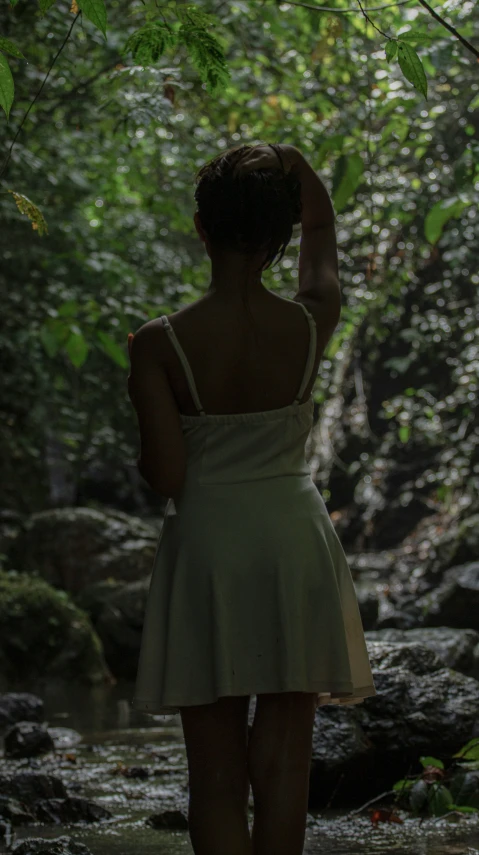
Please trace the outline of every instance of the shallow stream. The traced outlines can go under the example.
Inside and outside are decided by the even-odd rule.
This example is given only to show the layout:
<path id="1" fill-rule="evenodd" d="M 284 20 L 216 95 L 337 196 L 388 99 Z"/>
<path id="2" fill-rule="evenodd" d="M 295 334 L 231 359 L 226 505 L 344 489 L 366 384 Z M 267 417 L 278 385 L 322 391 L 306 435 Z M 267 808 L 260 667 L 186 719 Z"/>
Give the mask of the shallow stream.
<path id="1" fill-rule="evenodd" d="M 49 825 L 36 824 L 15 827 L 13 840 L 0 841 L 0 853 L 6 852 L 9 843 L 28 837 L 50 838 L 66 835 L 86 844 L 95 855 L 193 855 L 187 830 L 177 831 L 151 828 L 144 822 L 150 815 L 169 810 L 181 810 L 187 817 L 188 807 L 187 764 L 180 717 L 152 717 L 131 711 L 129 705 L 133 689 L 131 684 L 119 683 L 114 687 L 89 690 L 74 688 L 68 691 L 49 686 L 30 689 L 44 699 L 46 722 L 59 750 L 39 758 L 12 761 L 0 756 L 0 774 L 11 773 L 21 769 L 56 774 L 69 788 L 69 793 L 91 799 L 107 808 L 113 815 L 112 819 L 93 824 Z M 311 810 L 308 815 L 305 855 L 443 855 L 479 855 L 479 815 L 458 815 L 422 820 L 410 817 L 406 812 L 397 812 L 401 822 L 372 824 L 368 810 L 352 816 L 349 810 Z M 148 777 L 125 777 L 121 770 L 126 766 L 143 767 L 149 771 Z M 253 821 L 253 802 L 250 794 L 250 829 Z M 76 740 L 72 730 L 81 734 L 81 741 Z"/>

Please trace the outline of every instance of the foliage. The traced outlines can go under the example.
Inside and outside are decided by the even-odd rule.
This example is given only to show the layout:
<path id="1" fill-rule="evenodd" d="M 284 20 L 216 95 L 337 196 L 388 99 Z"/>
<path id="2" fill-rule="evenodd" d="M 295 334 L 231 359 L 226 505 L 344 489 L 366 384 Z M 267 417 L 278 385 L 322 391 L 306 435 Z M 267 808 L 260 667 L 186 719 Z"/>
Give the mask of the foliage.
<path id="1" fill-rule="evenodd" d="M 479 813 L 479 738 L 473 738 L 452 757 L 462 762 L 454 764 L 450 771 L 445 772 L 443 761 L 426 755 L 419 758 L 423 768 L 421 773 L 411 778 L 402 779 L 396 782 L 393 789 L 398 795 L 399 800 L 417 816 L 422 815 L 442 816 L 452 811 L 463 813 Z"/>
<path id="2" fill-rule="evenodd" d="M 479 168 L 479 98 L 476 66 L 465 48 L 421 8 L 391 7 L 381 12 L 381 29 L 394 39 L 417 44 L 428 79 L 428 101 L 406 81 L 397 63 L 384 56 L 385 39 L 361 14 L 321 13 L 300 6 L 247 2 L 223 5 L 218 19 L 212 2 L 203 5 L 221 27 L 221 46 L 228 71 L 212 98 L 215 71 L 198 73 L 176 4 L 147 4 L 126 0 L 109 3 L 108 38 L 83 15 L 58 0 L 42 15 L 25 0 L 19 0 L 10 11 L 0 8 L 0 33 L 13 44 L 20 44 L 26 59 L 8 53 L 16 86 L 9 119 L 0 129 L 4 152 L 18 133 L 8 164 L 10 186 L 0 196 L 3 243 L 0 282 L 5 319 L 0 341 L 4 356 L 2 418 L 4 502 L 27 512 L 55 501 L 54 476 L 74 485 L 71 502 L 81 501 L 91 472 L 107 474 L 126 493 L 136 457 L 137 427 L 126 393 L 127 335 L 151 317 L 177 310 L 200 297 L 207 287 L 209 267 L 193 227 L 193 175 L 202 163 L 218 151 L 241 142 L 278 141 L 297 145 L 331 188 L 336 209 L 343 297 L 342 319 L 322 361 L 315 394 L 319 406 L 337 392 L 333 381 L 352 342 L 366 383 L 366 413 L 358 395 L 359 415 L 367 433 L 348 470 L 355 484 L 372 477 L 382 460 L 404 451 L 425 461 L 422 474 L 404 492 L 420 491 L 427 502 L 464 502 L 473 492 L 478 443 L 474 425 L 477 394 L 477 323 Z M 264 276 L 265 285 L 287 297 L 295 294 L 299 229 L 280 265 Z M 26 232 L 22 213 L 11 203 L 12 188 L 41 210 L 48 232 Z M 449 11 L 464 36 L 474 40 L 479 24 L 477 11 L 467 4 Z M 159 30 L 137 39 L 139 15 L 146 27 L 161 19 L 177 40 L 157 55 Z M 211 27 L 200 18 L 190 25 L 211 35 Z M 32 99 L 51 67 L 51 73 L 32 109 Z M 70 20 L 76 24 L 60 55 Z"/>

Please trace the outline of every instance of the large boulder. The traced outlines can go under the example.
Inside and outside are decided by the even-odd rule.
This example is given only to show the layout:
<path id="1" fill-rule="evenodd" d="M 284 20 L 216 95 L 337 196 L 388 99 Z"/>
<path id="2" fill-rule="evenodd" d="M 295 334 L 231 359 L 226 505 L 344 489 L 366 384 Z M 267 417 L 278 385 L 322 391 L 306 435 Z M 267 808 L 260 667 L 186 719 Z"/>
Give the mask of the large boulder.
<path id="1" fill-rule="evenodd" d="M 0 796 L 4 796 L 13 798 L 24 804 L 29 808 L 33 808 L 39 800 L 50 799 L 63 799 L 69 797 L 65 786 L 61 779 L 53 775 L 40 773 L 30 771 L 26 771 L 11 775 L 0 775 Z"/>
<path id="2" fill-rule="evenodd" d="M 107 600 L 96 622 L 95 627 L 103 646 L 105 658 L 113 674 L 117 677 L 131 680 L 135 679 L 138 663 L 144 617 L 150 582 L 149 576 L 137 582 L 126 584 L 112 594 Z"/>
<path id="3" fill-rule="evenodd" d="M 112 814 L 109 810 L 89 799 L 69 795 L 65 786 L 61 780 L 55 776 L 31 772 L 22 772 L 15 775 L 7 776 L 0 776 L 0 805 L 4 804 L 5 814 L 12 813 L 17 817 L 17 824 L 24 820 L 18 815 L 18 805 L 28 812 L 39 822 L 57 824 L 83 822 L 95 822 L 110 818 Z"/>
<path id="4" fill-rule="evenodd" d="M 89 684 L 111 683 L 113 679 L 104 659 L 101 643 L 91 624 L 87 615 L 73 604 L 66 593 L 57 590 L 38 577 L 12 571 L 7 573 L 0 571 L 0 690 L 20 689 L 42 680 L 46 676 L 67 682 L 77 681 Z"/>
<path id="5" fill-rule="evenodd" d="M 450 568 L 475 562 L 479 559 L 479 514 L 472 514 L 462 519 L 451 522 L 434 540 L 433 547 L 425 561 L 425 568 L 429 579 L 439 578 L 443 571 Z"/>
<path id="6" fill-rule="evenodd" d="M 86 586 L 80 593 L 74 596 L 74 603 L 88 614 L 93 624 L 95 626 L 101 613 L 113 594 L 122 589 L 126 583 L 112 578 L 108 578 Z"/>
<path id="7" fill-rule="evenodd" d="M 35 816 L 38 821 L 56 824 L 67 824 L 79 822 L 84 822 L 93 823 L 112 818 L 112 813 L 106 808 L 92 800 L 81 797 L 70 796 L 63 799 L 50 799 L 38 801 L 35 806 Z"/>
<path id="8" fill-rule="evenodd" d="M 119 511 L 104 512 L 88 508 L 61 508 L 35 513 L 28 518 L 8 551 L 8 559 L 11 567 L 22 571 L 33 569 L 52 585 L 72 593 L 79 593 L 87 585 L 110 577 L 125 581 L 137 580 L 151 571 L 158 538 L 158 530 L 140 519 Z"/>
<path id="9" fill-rule="evenodd" d="M 17 722 L 10 727 L 6 732 L 4 736 L 4 745 L 5 757 L 10 758 L 20 758 L 31 757 L 47 753 L 54 750 L 54 742 L 45 725 L 33 722 Z"/>
<path id="10" fill-rule="evenodd" d="M 6 728 L 17 722 L 23 721 L 36 722 L 42 722 L 44 719 L 44 707 L 43 700 L 35 695 L 27 692 L 19 693 L 12 692 L 0 695 L 0 733 Z"/>
<path id="11" fill-rule="evenodd" d="M 91 852 L 86 845 L 67 836 L 61 836 L 53 839 L 35 838 L 28 838 L 15 842 L 10 850 L 17 855 L 91 855 Z"/>
<path id="12" fill-rule="evenodd" d="M 472 629 L 465 629 L 443 626 L 435 627 L 414 628 L 407 630 L 391 628 L 365 632 L 366 642 L 399 642 L 404 643 L 417 642 L 437 654 L 446 666 L 461 673 L 479 680 L 479 632 Z"/>
<path id="13" fill-rule="evenodd" d="M 420 755 L 450 757 L 469 740 L 479 736 L 479 681 L 444 666 L 441 656 L 419 642 L 388 642 L 367 640 L 367 644 L 377 695 L 349 708 L 338 705 L 317 708 L 315 719 L 310 784 L 310 808 L 358 806 L 378 794 L 391 789 L 394 783 L 408 774 L 418 774 L 422 769 L 419 760 Z"/>

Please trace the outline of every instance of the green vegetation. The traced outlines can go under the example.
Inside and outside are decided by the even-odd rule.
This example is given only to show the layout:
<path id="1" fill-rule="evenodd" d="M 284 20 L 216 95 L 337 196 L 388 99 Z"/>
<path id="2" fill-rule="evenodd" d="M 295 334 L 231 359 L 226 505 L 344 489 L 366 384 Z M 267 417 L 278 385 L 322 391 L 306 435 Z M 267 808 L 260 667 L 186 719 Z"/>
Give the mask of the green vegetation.
<path id="1" fill-rule="evenodd" d="M 479 813 L 479 738 L 473 738 L 452 757 L 460 762 L 455 764 L 446 772 L 442 761 L 433 757 L 420 756 L 420 762 L 423 767 L 422 773 L 412 778 L 406 778 L 396 782 L 393 789 L 398 793 L 399 803 L 410 809 L 415 816 L 424 815 L 442 816 L 452 811 L 464 813 Z"/>
<path id="2" fill-rule="evenodd" d="M 319 405 L 343 389 L 357 391 L 354 441 L 342 464 L 353 487 L 367 477 L 376 481 L 377 459 L 424 460 L 420 481 L 404 487 L 404 502 L 417 490 L 431 506 L 461 507 L 474 494 L 479 444 L 474 425 L 477 390 L 479 147 L 479 7 L 445 0 L 435 17 L 424 0 L 379 4 L 338 0 L 331 6 L 248 0 L 190 5 L 129 0 L 17 1 L 0 7 L 0 102 L 6 115 L 0 125 L 0 140 L 6 158 L 0 168 L 2 347 L 2 475 L 5 505 L 28 513 L 52 503 L 48 458 L 54 448 L 67 465 L 80 502 L 89 468 L 108 468 L 123 486 L 137 456 L 137 425 L 126 391 L 127 335 L 146 321 L 198 299 L 208 286 L 209 262 L 193 227 L 195 171 L 213 154 L 237 143 L 279 142 L 297 145 L 330 187 L 336 211 L 343 301 L 342 320 L 321 364 L 315 395 Z M 265 285 L 287 297 L 295 296 L 299 227 L 281 263 L 264 275 Z"/>
<path id="3" fill-rule="evenodd" d="M 8 690 L 12 690 L 20 674 L 23 686 L 44 678 L 77 681 L 94 684 L 103 682 L 111 677 L 104 660 L 102 645 L 85 612 L 76 607 L 65 592 L 55 589 L 34 574 L 0 570 L 0 673 Z"/>

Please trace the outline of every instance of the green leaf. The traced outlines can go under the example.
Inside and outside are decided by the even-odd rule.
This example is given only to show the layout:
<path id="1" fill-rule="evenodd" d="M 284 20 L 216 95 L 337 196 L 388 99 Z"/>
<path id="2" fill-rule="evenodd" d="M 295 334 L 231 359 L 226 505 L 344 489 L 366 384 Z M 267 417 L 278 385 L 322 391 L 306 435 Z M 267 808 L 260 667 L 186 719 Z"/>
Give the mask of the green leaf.
<path id="1" fill-rule="evenodd" d="M 102 331 L 97 331 L 97 338 L 101 343 L 105 352 L 122 368 L 127 368 L 129 363 L 125 353 L 110 335 Z"/>
<path id="2" fill-rule="evenodd" d="M 477 807 L 473 807 L 461 805 L 452 804 L 450 807 L 450 810 L 454 810 L 465 813 L 478 813 L 478 809 Z"/>
<path id="3" fill-rule="evenodd" d="M 72 333 L 67 340 L 65 347 L 72 363 L 76 367 L 81 367 L 85 361 L 89 350 L 89 346 L 81 333 Z"/>
<path id="4" fill-rule="evenodd" d="M 412 362 L 417 358 L 414 352 L 402 357 L 392 357 L 388 359 L 383 362 L 383 366 L 391 369 L 401 374 L 405 373 L 409 368 Z"/>
<path id="5" fill-rule="evenodd" d="M 427 99 L 427 78 L 421 61 L 415 50 L 408 43 L 398 42 L 398 59 L 400 67 L 404 75 L 413 85 Z"/>
<path id="6" fill-rule="evenodd" d="M 207 92 L 211 95 L 215 95 L 219 87 L 225 87 L 230 77 L 223 50 L 218 39 L 203 27 L 183 22 L 178 32 L 178 40 L 185 45 L 192 61 L 199 73 L 202 80 L 205 84 Z"/>
<path id="7" fill-rule="evenodd" d="M 414 781 L 411 779 L 401 779 L 393 785 L 393 791 L 402 791 L 406 792 L 414 786 Z"/>
<path id="8" fill-rule="evenodd" d="M 466 743 L 461 749 L 453 755 L 452 754 L 453 758 L 461 758 L 465 760 L 470 760 L 475 761 L 479 760 L 479 737 L 474 737 Z"/>
<path id="9" fill-rule="evenodd" d="M 477 782 L 475 774 L 471 772 L 464 773 L 462 770 L 455 775 L 450 783 L 450 791 L 456 805 L 470 806 L 471 797 L 475 796 L 477 792 Z"/>
<path id="10" fill-rule="evenodd" d="M 425 769 L 428 766 L 433 766 L 437 768 L 444 769 L 444 763 L 439 759 L 437 759 L 431 756 L 420 756 L 420 762 Z"/>
<path id="11" fill-rule="evenodd" d="M 397 42 L 394 40 L 389 40 L 386 44 L 385 50 L 386 56 L 387 61 L 392 61 L 396 57 L 397 53 Z"/>
<path id="12" fill-rule="evenodd" d="M 107 15 L 104 0 L 79 0 L 78 5 L 82 12 L 103 34 L 106 38 Z"/>
<path id="13" fill-rule="evenodd" d="M 13 79 L 7 59 L 0 52 L 0 105 L 5 112 L 8 120 L 14 97 L 14 84 Z"/>
<path id="14" fill-rule="evenodd" d="M 420 779 L 415 782 L 410 792 L 410 802 L 412 810 L 416 813 L 419 813 L 426 803 L 428 796 L 428 786 L 424 780 Z"/>
<path id="15" fill-rule="evenodd" d="M 73 300 L 68 300 L 62 304 L 58 309 L 59 316 L 67 316 L 76 315 L 79 309 L 79 305 L 77 301 Z"/>
<path id="16" fill-rule="evenodd" d="M 8 188 L 7 192 L 11 193 L 15 200 L 18 210 L 29 218 L 32 224 L 32 229 L 39 232 L 37 233 L 42 236 L 48 233 L 48 229 L 47 224 L 43 215 L 37 206 L 27 197 L 23 194 L 18 193 Z"/>
<path id="17" fill-rule="evenodd" d="M 425 218 L 424 231 L 426 238 L 430 243 L 435 244 L 441 236 L 445 224 L 451 219 L 459 216 L 466 207 L 472 203 L 467 200 L 459 197 L 453 196 L 446 200 L 442 200 L 434 205 Z"/>
<path id="18" fill-rule="evenodd" d="M 43 17 L 46 13 L 56 1 L 57 0 L 39 0 L 40 11 Z"/>
<path id="19" fill-rule="evenodd" d="M 420 43 L 432 41 L 432 36 L 426 33 L 416 33 L 411 30 L 397 36 L 398 40 L 409 42 L 418 42 Z"/>
<path id="20" fill-rule="evenodd" d="M 176 42 L 176 35 L 167 22 L 156 20 L 148 23 L 130 35 L 125 44 L 123 51 L 124 53 L 131 52 L 136 63 L 140 65 L 149 66 L 156 62 L 168 47 L 172 47 Z"/>
<path id="21" fill-rule="evenodd" d="M 17 58 L 26 59 L 22 53 L 16 45 L 8 39 L 4 37 L 0 36 L 0 50 L 13 56 Z"/>
<path id="22" fill-rule="evenodd" d="M 17 4 L 18 0 L 10 0 L 10 4 L 12 8 L 13 7 Z"/>
<path id="23" fill-rule="evenodd" d="M 399 438 L 402 443 L 406 443 L 408 441 L 410 433 L 410 428 L 407 426 L 403 425 L 399 428 L 398 435 L 399 433 Z"/>
<path id="24" fill-rule="evenodd" d="M 60 343 L 57 338 L 57 337 L 48 326 L 44 325 L 40 330 L 39 335 L 41 341 L 43 345 L 45 350 L 49 357 L 54 357 L 58 351 L 60 347 Z"/>
<path id="25" fill-rule="evenodd" d="M 333 183 L 332 192 L 334 205 L 337 212 L 342 210 L 360 183 L 364 168 L 362 158 L 358 153 L 351 155 L 341 155 L 336 164 L 333 179 Z"/>
<path id="26" fill-rule="evenodd" d="M 446 813 L 450 810 L 453 799 L 451 793 L 444 785 L 435 783 L 431 785 L 428 795 L 428 802 L 431 813 L 435 816 L 440 816 Z"/>

